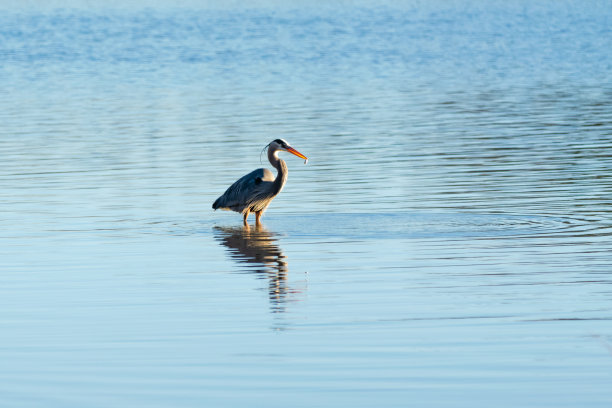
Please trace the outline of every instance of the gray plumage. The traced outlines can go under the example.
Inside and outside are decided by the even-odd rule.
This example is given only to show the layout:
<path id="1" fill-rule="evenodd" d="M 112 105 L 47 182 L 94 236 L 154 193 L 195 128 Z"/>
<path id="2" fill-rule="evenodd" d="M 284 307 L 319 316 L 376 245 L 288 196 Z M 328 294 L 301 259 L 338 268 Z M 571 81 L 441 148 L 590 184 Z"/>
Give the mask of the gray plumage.
<path id="1" fill-rule="evenodd" d="M 213 203 L 212 208 L 235 211 L 243 214 L 245 223 L 250 212 L 256 212 L 256 223 L 259 224 L 261 216 L 268 206 L 274 197 L 280 193 L 287 179 L 288 171 L 286 163 L 278 157 L 278 152 L 282 151 L 286 151 L 307 160 L 307 158 L 289 145 L 287 142 L 281 139 L 276 139 L 268 145 L 268 158 L 270 162 L 278 171 L 276 178 L 270 170 L 263 168 L 257 169 L 241 178 L 235 182 Z"/>

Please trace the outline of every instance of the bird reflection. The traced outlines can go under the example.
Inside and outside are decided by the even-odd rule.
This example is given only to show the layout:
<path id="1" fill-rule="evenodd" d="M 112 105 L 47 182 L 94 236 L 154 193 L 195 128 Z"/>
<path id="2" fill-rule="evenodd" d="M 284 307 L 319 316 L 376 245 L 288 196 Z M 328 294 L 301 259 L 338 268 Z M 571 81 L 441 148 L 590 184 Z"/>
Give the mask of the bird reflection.
<path id="1" fill-rule="evenodd" d="M 270 302 L 273 312 L 283 312 L 288 294 L 294 292 L 287 286 L 288 263 L 273 234 L 268 231 L 261 225 L 254 228 L 244 227 L 214 227 L 216 237 L 224 246 L 228 247 L 232 258 L 241 264 L 248 264 L 247 270 L 256 274 L 260 278 L 268 280 Z"/>

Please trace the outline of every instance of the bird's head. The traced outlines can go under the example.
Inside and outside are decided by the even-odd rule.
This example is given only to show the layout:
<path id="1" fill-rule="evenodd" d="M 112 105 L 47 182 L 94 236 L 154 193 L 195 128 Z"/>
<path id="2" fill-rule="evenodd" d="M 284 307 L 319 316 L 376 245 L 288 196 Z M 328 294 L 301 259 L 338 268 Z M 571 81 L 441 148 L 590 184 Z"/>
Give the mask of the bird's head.
<path id="1" fill-rule="evenodd" d="M 270 143 L 268 147 L 273 154 L 277 151 L 285 151 L 293 154 L 305 160 L 305 164 L 307 162 L 308 158 L 304 155 L 289 145 L 289 143 L 283 139 L 276 139 Z"/>

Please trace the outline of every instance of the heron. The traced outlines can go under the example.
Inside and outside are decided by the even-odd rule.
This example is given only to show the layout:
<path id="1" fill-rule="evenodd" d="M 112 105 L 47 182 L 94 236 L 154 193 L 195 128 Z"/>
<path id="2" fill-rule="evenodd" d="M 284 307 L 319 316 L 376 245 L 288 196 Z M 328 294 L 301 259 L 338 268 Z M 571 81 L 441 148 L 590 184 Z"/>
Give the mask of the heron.
<path id="1" fill-rule="evenodd" d="M 254 212 L 256 216 L 256 225 L 260 227 L 262 215 L 271 202 L 282 190 L 286 182 L 288 174 L 286 162 L 278 157 L 278 153 L 282 151 L 288 152 L 303 159 L 307 162 L 308 158 L 294 148 L 290 146 L 288 142 L 282 139 L 275 139 L 266 146 L 268 159 L 274 168 L 278 169 L 276 178 L 269 169 L 259 168 L 247 174 L 236 181 L 213 203 L 212 208 L 238 212 L 243 214 L 243 224 L 248 227 L 247 219 L 250 213 Z"/>

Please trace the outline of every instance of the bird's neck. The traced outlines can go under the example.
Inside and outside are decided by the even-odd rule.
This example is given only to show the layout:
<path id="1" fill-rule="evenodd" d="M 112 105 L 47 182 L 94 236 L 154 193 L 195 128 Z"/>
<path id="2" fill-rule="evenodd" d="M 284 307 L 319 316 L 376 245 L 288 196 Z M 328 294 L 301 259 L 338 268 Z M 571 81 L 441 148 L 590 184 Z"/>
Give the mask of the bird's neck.
<path id="1" fill-rule="evenodd" d="M 270 162 L 277 170 L 277 176 L 273 184 L 273 193 L 276 194 L 280 193 L 287 179 L 288 173 L 288 169 L 286 164 L 284 160 L 280 159 L 277 155 L 278 151 L 268 151 L 268 158 Z"/>

